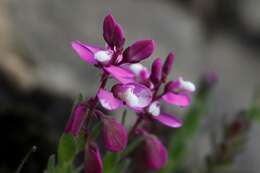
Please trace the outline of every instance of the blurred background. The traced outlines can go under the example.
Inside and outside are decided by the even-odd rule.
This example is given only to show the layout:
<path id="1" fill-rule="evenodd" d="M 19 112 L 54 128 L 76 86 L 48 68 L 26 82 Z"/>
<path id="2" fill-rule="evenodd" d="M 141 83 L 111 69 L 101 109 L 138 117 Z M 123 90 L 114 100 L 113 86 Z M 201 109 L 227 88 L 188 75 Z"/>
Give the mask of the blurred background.
<path id="1" fill-rule="evenodd" d="M 99 73 L 94 67 L 83 62 L 73 51 L 70 46 L 70 41 L 77 40 L 92 44 L 103 45 L 102 30 L 103 17 L 110 12 L 114 15 L 125 31 L 128 45 L 139 39 L 151 38 L 157 41 L 157 48 L 154 58 L 158 56 L 165 58 L 169 51 L 174 51 L 177 56 L 174 67 L 173 77 L 181 76 L 196 83 L 202 74 L 213 70 L 218 76 L 219 80 L 209 100 L 209 110 L 202 122 L 197 135 L 192 140 L 190 147 L 192 151 L 185 161 L 188 167 L 198 167 L 201 163 L 200 158 L 205 156 L 209 150 L 209 131 L 221 129 L 222 120 L 227 120 L 234 114 L 250 105 L 260 84 L 260 0 L 254 0 L 22 0 L 0 0 L 0 123 L 1 145 L 0 172 L 14 172 L 28 150 L 35 144 L 39 150 L 31 157 L 25 167 L 28 172 L 42 172 L 45 167 L 48 156 L 56 150 L 55 146 L 68 118 L 74 99 L 80 92 L 87 96 L 92 96 L 98 85 Z M 219 172 L 254 173 L 260 173 L 260 127 L 254 122 L 249 132 L 246 150 L 237 157 L 233 165 Z M 151 64 L 151 59 L 146 61 L 147 65 Z"/>

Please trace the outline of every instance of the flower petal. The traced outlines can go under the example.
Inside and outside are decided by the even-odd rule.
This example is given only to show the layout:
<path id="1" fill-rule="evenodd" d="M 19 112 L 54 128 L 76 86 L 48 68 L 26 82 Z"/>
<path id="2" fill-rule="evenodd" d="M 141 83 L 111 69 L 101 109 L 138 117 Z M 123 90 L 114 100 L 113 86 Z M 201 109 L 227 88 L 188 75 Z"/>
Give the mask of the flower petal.
<path id="1" fill-rule="evenodd" d="M 125 84 L 134 82 L 134 77 L 135 77 L 133 73 L 126 69 L 119 67 L 111 65 L 112 66 L 106 67 L 105 66 L 105 70 L 117 80 L 122 83 Z"/>
<path id="2" fill-rule="evenodd" d="M 175 116 L 171 115 L 167 113 L 162 113 L 158 116 L 154 116 L 153 118 L 163 124 L 169 127 L 176 128 L 178 128 L 182 126 L 183 122 L 183 121 Z"/>
<path id="3" fill-rule="evenodd" d="M 71 43 L 72 48 L 76 51 L 81 58 L 83 60 L 91 64 L 96 64 L 97 62 L 94 57 L 94 52 L 90 49 L 78 41 L 74 42 Z"/>
<path id="4" fill-rule="evenodd" d="M 100 152 L 97 145 L 94 143 L 90 143 L 92 144 L 87 145 L 85 149 L 85 153 L 86 157 L 85 157 L 86 159 L 84 164 L 85 172 L 90 173 L 102 173 L 103 167 L 102 161 L 101 157 Z"/>
<path id="5" fill-rule="evenodd" d="M 116 97 L 120 98 L 123 101 L 130 107 L 134 109 L 138 109 L 143 108 L 149 105 L 152 99 L 152 93 L 150 90 L 150 89 L 143 85 L 135 83 L 130 83 L 128 84 L 119 84 L 115 85 L 112 89 L 112 91 Z"/>
<path id="6" fill-rule="evenodd" d="M 98 93 L 98 97 L 100 102 L 103 107 L 109 110 L 113 110 L 117 109 L 123 105 L 121 101 L 113 96 L 113 93 L 110 92 L 106 90 L 102 89 L 100 89 Z"/>
<path id="7" fill-rule="evenodd" d="M 123 53 L 123 61 L 129 63 L 136 63 L 143 60 L 147 58 L 154 52 L 155 48 L 155 41 L 153 40 L 141 40 L 136 42 L 127 48 Z"/>
<path id="8" fill-rule="evenodd" d="M 121 26 L 119 25 L 111 14 L 110 14 L 105 17 L 103 25 L 103 35 L 104 39 L 110 47 L 112 50 L 114 47 L 115 46 L 120 49 L 121 48 L 123 47 L 125 40 L 125 38 L 123 30 Z"/>
<path id="9" fill-rule="evenodd" d="M 165 94 L 162 97 L 164 101 L 170 104 L 172 104 L 178 106 L 184 107 L 189 106 L 190 102 L 191 102 L 190 98 L 186 95 L 182 94 L 176 94 L 169 92 Z"/>

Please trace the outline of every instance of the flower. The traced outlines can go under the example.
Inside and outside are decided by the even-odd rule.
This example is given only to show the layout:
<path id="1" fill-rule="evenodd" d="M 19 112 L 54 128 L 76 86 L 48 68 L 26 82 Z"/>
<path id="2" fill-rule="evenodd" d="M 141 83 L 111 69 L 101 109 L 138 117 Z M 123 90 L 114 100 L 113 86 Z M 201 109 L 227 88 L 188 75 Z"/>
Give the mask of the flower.
<path id="1" fill-rule="evenodd" d="M 85 155 L 84 172 L 87 173 L 102 173 L 103 167 L 103 165 L 101 157 L 100 152 L 97 145 L 94 143 L 89 143 L 91 144 L 87 144 L 85 150 Z"/>
<path id="2" fill-rule="evenodd" d="M 142 64 L 138 63 L 129 65 L 128 70 L 131 70 L 135 76 L 135 83 L 117 84 L 112 87 L 112 92 L 105 90 L 101 90 L 98 96 L 100 102 L 103 107 L 109 110 L 114 110 L 120 108 L 124 104 L 135 111 L 140 115 L 143 115 L 159 122 L 169 127 L 177 128 L 182 126 L 182 120 L 175 116 L 161 111 L 160 104 L 161 100 L 169 104 L 174 105 L 180 107 L 186 107 L 190 105 L 191 101 L 189 94 L 195 91 L 196 89 L 195 85 L 189 81 L 185 81 L 181 76 L 176 80 L 167 82 L 163 80 L 165 80 L 170 71 L 170 67 L 172 66 L 173 58 L 173 53 L 169 53 L 169 54 L 163 66 L 160 58 L 158 58 L 152 63 L 151 74 Z M 162 84 L 164 84 L 164 92 L 158 95 L 158 93 Z"/>
<path id="3" fill-rule="evenodd" d="M 110 75 L 121 83 L 125 83 L 123 84 L 134 82 L 134 75 L 131 71 L 127 69 L 122 67 L 122 65 L 141 61 L 147 58 L 154 52 L 155 46 L 155 42 L 152 40 L 141 40 L 136 42 L 124 50 L 125 37 L 124 32 L 120 24 L 117 23 L 113 16 L 110 14 L 105 17 L 103 24 L 103 37 L 107 45 L 104 49 L 100 47 L 82 43 L 79 41 L 75 41 L 71 43 L 72 47 L 82 60 L 90 64 L 92 64 L 103 71 L 106 74 Z"/>
<path id="4" fill-rule="evenodd" d="M 66 126 L 64 130 L 66 134 L 67 133 L 70 133 L 76 136 L 78 135 L 81 129 L 84 124 L 85 118 L 86 120 L 86 115 L 87 105 L 82 103 L 80 103 L 76 105 L 70 118 L 68 121 Z"/>

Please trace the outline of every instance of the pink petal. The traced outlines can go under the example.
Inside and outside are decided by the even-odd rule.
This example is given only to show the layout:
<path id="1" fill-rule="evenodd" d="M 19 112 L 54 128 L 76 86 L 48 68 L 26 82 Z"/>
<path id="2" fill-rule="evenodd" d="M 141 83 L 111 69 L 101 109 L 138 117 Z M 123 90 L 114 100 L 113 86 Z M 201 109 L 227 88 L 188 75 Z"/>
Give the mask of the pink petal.
<path id="1" fill-rule="evenodd" d="M 190 98 L 186 95 L 182 94 L 176 94 L 169 92 L 167 93 L 162 97 L 164 101 L 170 104 L 172 104 L 178 106 L 185 107 L 189 105 L 191 101 L 190 102 Z"/>
<path id="2" fill-rule="evenodd" d="M 72 42 L 71 47 L 72 45 L 72 47 L 78 54 L 81 58 L 83 60 L 91 64 L 96 64 L 97 62 L 94 57 L 94 54 L 91 49 L 88 48 L 82 44 L 78 41 L 76 42 Z"/>
<path id="3" fill-rule="evenodd" d="M 100 89 L 98 93 L 98 97 L 100 102 L 103 107 L 109 110 L 113 110 L 117 109 L 123 105 L 121 101 L 113 96 L 113 93 L 110 92 L 106 90 L 102 89 Z"/>
<path id="4" fill-rule="evenodd" d="M 100 153 L 98 146 L 94 143 L 90 143 L 89 145 L 86 145 L 85 151 L 86 159 L 84 163 L 84 164 L 85 171 L 83 172 L 90 173 L 102 173 L 103 167 L 102 159 Z"/>
<path id="5" fill-rule="evenodd" d="M 155 117 L 152 117 L 161 123 L 165 125 L 173 128 L 177 128 L 181 127 L 183 123 L 181 119 L 180 119 L 175 116 L 171 115 L 167 113 L 162 113 L 158 116 L 153 116 Z"/>
<path id="6" fill-rule="evenodd" d="M 135 75 L 131 72 L 130 71 L 123 68 L 111 65 L 112 66 L 106 67 L 105 66 L 105 70 L 110 73 L 110 75 L 114 77 L 115 79 L 124 84 L 130 83 L 134 82 L 134 79 Z"/>

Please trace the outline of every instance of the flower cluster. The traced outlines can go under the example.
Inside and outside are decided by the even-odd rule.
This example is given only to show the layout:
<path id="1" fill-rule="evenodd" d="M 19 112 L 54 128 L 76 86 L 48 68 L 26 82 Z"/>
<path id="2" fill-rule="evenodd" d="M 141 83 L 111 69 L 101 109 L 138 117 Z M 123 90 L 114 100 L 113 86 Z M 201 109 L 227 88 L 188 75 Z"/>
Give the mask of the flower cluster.
<path id="1" fill-rule="evenodd" d="M 104 48 L 83 43 L 76 41 L 71 44 L 73 48 L 82 60 L 97 67 L 102 73 L 100 84 L 96 96 L 78 104 L 75 108 L 73 113 L 64 131 L 70 133 L 76 137 L 83 128 L 87 133 L 91 133 L 91 129 L 88 129 L 89 121 L 96 118 L 101 122 L 101 132 L 104 149 L 114 152 L 118 152 L 124 150 L 128 143 L 128 136 L 143 136 L 145 146 L 145 162 L 150 169 L 157 170 L 161 168 L 166 164 L 168 156 L 166 149 L 157 137 L 141 126 L 141 121 L 158 122 L 168 127 L 177 128 L 182 127 L 182 120 L 175 116 L 162 111 L 160 106 L 162 102 L 180 107 L 187 107 L 191 101 L 189 94 L 195 91 L 195 87 L 193 83 L 186 81 L 181 77 L 176 80 L 168 81 L 167 78 L 172 68 L 174 60 L 174 53 L 169 53 L 164 64 L 161 58 L 157 58 L 153 62 L 150 70 L 141 64 L 142 61 L 150 57 L 153 53 L 155 49 L 155 41 L 151 40 L 141 40 L 134 43 L 126 48 L 124 48 L 125 40 L 125 36 L 121 26 L 116 21 L 112 15 L 107 15 L 104 20 L 103 27 L 103 36 L 106 43 Z M 102 172 L 102 160 L 98 146 L 93 139 L 88 139 L 85 152 L 86 153 L 85 168 L 86 172 L 91 173 L 98 173 Z M 112 117 L 106 115 L 96 107 L 99 102 L 103 108 L 112 111 L 124 107 L 129 108 L 135 112 L 137 116 L 136 122 L 128 132 L 126 128 Z M 118 82 L 111 88 L 106 88 L 106 82 L 110 77 L 114 78 Z"/>

